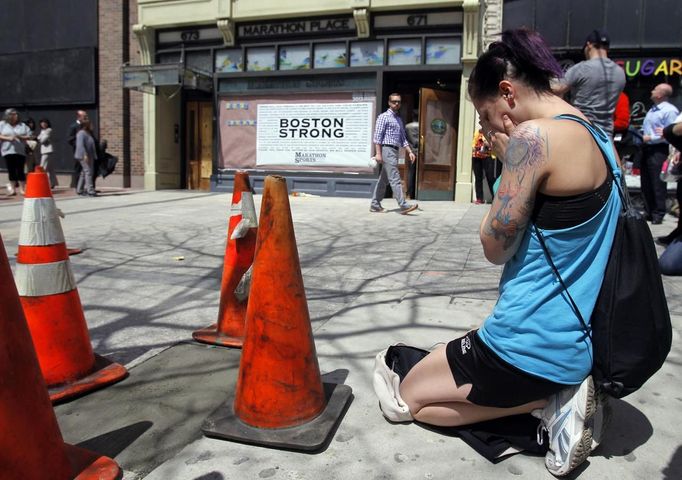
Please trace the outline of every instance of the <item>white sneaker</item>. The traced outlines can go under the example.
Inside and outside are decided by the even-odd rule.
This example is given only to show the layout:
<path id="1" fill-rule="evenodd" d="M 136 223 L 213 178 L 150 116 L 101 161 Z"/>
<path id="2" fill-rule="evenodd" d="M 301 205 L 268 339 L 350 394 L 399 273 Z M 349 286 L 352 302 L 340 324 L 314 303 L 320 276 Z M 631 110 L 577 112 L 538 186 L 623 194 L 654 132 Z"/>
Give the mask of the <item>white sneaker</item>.
<path id="1" fill-rule="evenodd" d="M 387 348 L 375 356 L 375 364 L 373 376 L 373 384 L 375 392 L 379 401 L 381 411 L 386 418 L 393 422 L 411 422 L 413 419 L 408 406 L 403 400 L 400 395 L 399 389 L 400 385 L 400 379 L 398 375 L 387 366 L 386 359 Z"/>
<path id="2" fill-rule="evenodd" d="M 7 194 L 10 196 L 16 195 L 16 193 L 12 184 L 10 183 L 6 184 Z"/>
<path id="3" fill-rule="evenodd" d="M 545 457 L 545 464 L 550 473 L 556 476 L 563 476 L 569 473 L 586 459 L 592 451 L 592 431 L 588 423 L 595 413 L 596 405 L 592 376 L 588 376 L 579 386 L 569 387 L 550 397 L 549 404 L 541 411 L 533 411 L 534 415 L 540 418 L 548 434 L 549 440 L 549 450 Z"/>

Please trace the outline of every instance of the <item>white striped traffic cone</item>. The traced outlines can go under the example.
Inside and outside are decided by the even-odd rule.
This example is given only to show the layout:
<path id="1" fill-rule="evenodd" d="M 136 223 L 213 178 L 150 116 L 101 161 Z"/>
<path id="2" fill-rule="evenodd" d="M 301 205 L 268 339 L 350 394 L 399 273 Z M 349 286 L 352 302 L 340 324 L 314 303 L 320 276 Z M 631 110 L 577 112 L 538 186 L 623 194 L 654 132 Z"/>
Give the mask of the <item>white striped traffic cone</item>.
<path id="1" fill-rule="evenodd" d="M 46 172 L 28 173 L 27 189 L 24 200 L 16 267 L 15 280 L 43 375 L 48 385 L 51 400 L 55 402 L 72 398 L 121 380 L 127 376 L 127 370 L 122 366 L 93 353 L 88 330 L 66 248 L 63 234 Z"/>

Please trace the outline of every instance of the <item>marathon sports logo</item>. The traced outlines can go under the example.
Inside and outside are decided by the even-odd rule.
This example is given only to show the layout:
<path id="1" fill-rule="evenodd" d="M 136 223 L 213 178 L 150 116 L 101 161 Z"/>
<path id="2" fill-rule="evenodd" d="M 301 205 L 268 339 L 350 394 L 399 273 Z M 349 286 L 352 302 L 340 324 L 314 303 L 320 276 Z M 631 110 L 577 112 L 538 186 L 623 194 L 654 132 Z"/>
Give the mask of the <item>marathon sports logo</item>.
<path id="1" fill-rule="evenodd" d="M 471 342 L 469 337 L 468 336 L 461 339 L 461 347 L 462 353 L 464 356 L 467 352 L 467 351 L 471 349 Z"/>
<path id="2" fill-rule="evenodd" d="M 299 152 L 295 152 L 295 156 L 294 161 L 296 164 L 303 163 L 315 163 L 321 160 L 325 160 L 327 155 L 326 153 Z"/>

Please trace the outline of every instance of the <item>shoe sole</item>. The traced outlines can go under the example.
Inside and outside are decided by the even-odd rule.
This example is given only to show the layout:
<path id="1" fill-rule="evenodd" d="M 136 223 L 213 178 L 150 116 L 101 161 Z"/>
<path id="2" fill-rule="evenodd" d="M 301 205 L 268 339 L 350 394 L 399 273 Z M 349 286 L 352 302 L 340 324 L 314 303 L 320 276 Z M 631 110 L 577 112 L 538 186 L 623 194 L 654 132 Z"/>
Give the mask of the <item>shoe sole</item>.
<path id="1" fill-rule="evenodd" d="M 400 213 L 403 215 L 405 215 L 417 209 L 418 207 L 418 205 L 414 205 L 410 207 L 401 211 Z"/>
<path id="2" fill-rule="evenodd" d="M 612 408 L 608 401 L 608 397 L 605 393 L 601 392 L 596 394 L 596 402 L 595 413 L 592 419 L 592 423 L 590 427 L 593 436 L 591 447 L 593 452 L 603 441 L 604 433 L 610 424 L 612 415 Z"/>
<path id="3" fill-rule="evenodd" d="M 552 466 L 548 463 L 546 458 L 546 465 L 549 471 L 555 476 L 562 477 L 567 475 L 588 458 L 592 450 L 592 428 L 588 427 L 588 423 L 594 415 L 596 411 L 596 404 L 594 383 L 590 377 L 587 386 L 587 398 L 585 406 L 585 412 L 581 412 L 583 417 L 583 430 L 578 441 L 573 448 L 568 454 L 568 467 L 564 470 L 560 469 L 557 471 L 552 470 Z"/>

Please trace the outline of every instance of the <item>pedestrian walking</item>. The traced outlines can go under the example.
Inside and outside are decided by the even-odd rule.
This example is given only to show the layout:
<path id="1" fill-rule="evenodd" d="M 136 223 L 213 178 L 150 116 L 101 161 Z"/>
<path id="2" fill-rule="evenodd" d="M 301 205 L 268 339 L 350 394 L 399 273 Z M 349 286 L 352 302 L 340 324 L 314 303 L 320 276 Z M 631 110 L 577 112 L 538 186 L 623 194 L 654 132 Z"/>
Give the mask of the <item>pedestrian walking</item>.
<path id="1" fill-rule="evenodd" d="M 81 170 L 76 187 L 76 193 L 83 196 L 87 195 L 92 197 L 97 196 L 92 181 L 92 169 L 97 156 L 97 147 L 92 133 L 89 119 L 86 116 L 81 122 L 81 127 L 76 136 L 76 147 L 74 157 L 81 163 Z"/>
<path id="2" fill-rule="evenodd" d="M 25 166 L 27 151 L 26 142 L 31 139 L 31 133 L 29 128 L 23 123 L 19 122 L 19 118 L 17 110 L 13 108 L 9 108 L 5 110 L 4 119 L 0 127 L 0 153 L 6 162 L 9 182 L 6 187 L 8 195 L 16 195 L 17 189 L 20 194 L 24 195 L 26 178 L 25 173 Z"/>
<path id="3" fill-rule="evenodd" d="M 76 137 L 78 132 L 81 128 L 82 124 L 88 117 L 87 111 L 79 110 L 76 113 L 76 119 L 69 127 L 67 138 L 67 141 L 72 148 L 72 150 L 75 154 L 76 144 Z M 74 164 L 71 182 L 71 188 L 76 188 L 78 180 L 80 176 L 81 168 L 80 160 L 74 158 Z"/>
<path id="4" fill-rule="evenodd" d="M 381 205 L 385 192 L 387 184 L 390 184 L 394 197 L 398 204 L 401 214 L 406 214 L 418 208 L 416 203 L 410 204 L 405 200 L 398 166 L 398 154 L 401 147 L 407 150 L 410 162 L 414 162 L 416 157 L 407 140 L 402 120 L 399 115 L 401 104 L 401 96 L 397 93 L 391 93 L 388 100 L 388 109 L 377 117 L 373 139 L 376 160 L 380 165 L 380 171 L 379 178 L 373 193 L 369 212 L 380 213 L 387 211 Z"/>
<path id="5" fill-rule="evenodd" d="M 49 177 L 50 182 L 50 186 L 53 190 L 58 184 L 56 175 L 54 171 L 54 166 L 51 161 L 54 151 L 51 138 L 52 134 L 51 122 L 46 117 L 39 120 L 40 132 L 37 137 L 37 141 L 40 146 L 40 166 L 45 170 Z"/>

